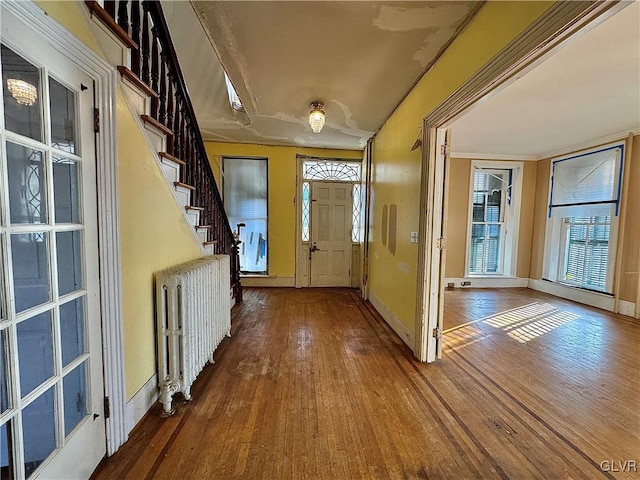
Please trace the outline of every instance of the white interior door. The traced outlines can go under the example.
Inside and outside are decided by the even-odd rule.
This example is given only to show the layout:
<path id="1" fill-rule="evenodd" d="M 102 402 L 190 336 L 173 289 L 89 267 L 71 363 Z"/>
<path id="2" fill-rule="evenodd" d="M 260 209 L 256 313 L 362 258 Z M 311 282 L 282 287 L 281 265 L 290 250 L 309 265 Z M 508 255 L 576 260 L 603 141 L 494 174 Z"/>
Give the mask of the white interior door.
<path id="1" fill-rule="evenodd" d="M 311 244 L 310 253 L 311 287 L 343 287 L 350 286 L 351 280 L 350 274 L 352 241 L 351 236 L 352 212 L 352 184 L 335 182 L 312 182 L 311 203 Z"/>
<path id="2" fill-rule="evenodd" d="M 93 82 L 78 67 L 52 48 L 26 36 L 19 25 L 9 22 L 2 25 L 2 48 L 0 52 L 3 100 L 0 115 L 0 468 L 1 478 L 88 478 L 107 450 L 103 407 L 104 394 L 99 297 L 95 147 L 93 128 Z"/>

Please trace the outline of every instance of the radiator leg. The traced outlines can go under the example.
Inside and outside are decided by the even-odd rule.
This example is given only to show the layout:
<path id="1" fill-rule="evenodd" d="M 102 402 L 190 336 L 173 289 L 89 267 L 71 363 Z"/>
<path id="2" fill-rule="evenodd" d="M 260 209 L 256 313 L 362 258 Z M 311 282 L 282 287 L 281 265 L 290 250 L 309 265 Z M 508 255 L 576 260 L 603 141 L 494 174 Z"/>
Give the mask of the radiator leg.
<path id="1" fill-rule="evenodd" d="M 190 393 L 190 387 L 188 387 L 183 390 L 183 395 L 186 401 L 190 401 L 192 398 L 191 394 Z"/>
<path id="2" fill-rule="evenodd" d="M 175 413 L 175 409 L 172 408 L 172 398 L 173 394 L 179 390 L 179 385 L 174 382 L 167 382 L 162 385 L 160 395 L 160 400 L 163 406 L 163 411 L 161 415 L 162 417 L 166 417 L 171 416 Z"/>
<path id="3" fill-rule="evenodd" d="M 209 356 L 208 361 L 211 365 L 215 364 L 213 353 Z"/>
<path id="4" fill-rule="evenodd" d="M 227 332 L 226 336 L 229 337 L 231 337 L 231 332 L 230 328 Z"/>

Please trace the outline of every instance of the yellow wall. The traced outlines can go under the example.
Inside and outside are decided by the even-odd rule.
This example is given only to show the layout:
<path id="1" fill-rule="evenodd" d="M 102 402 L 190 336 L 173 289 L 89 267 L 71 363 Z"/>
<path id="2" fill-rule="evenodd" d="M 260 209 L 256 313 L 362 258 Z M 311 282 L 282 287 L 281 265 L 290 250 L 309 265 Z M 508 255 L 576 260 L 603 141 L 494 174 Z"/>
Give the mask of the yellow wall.
<path id="1" fill-rule="evenodd" d="M 126 395 L 129 400 L 156 372 L 153 290 L 153 272 L 202 256 L 201 250 L 179 208 L 168 185 L 127 105 L 123 93 L 118 90 L 116 114 L 117 131 L 121 245 L 123 301 L 123 317 Z M 60 2 L 40 1 L 39 5 L 53 18 L 94 51 L 104 57 L 101 47 L 93 35 L 84 4 L 80 2 Z"/>
<path id="2" fill-rule="evenodd" d="M 49 15 L 81 41 L 94 52 L 99 54 L 104 58 L 104 54 L 92 32 L 90 24 L 86 21 L 87 17 L 87 11 L 84 2 L 54 1 L 48 0 L 36 0 L 35 2 Z"/>
<path id="3" fill-rule="evenodd" d="M 639 286 L 640 248 L 640 215 L 638 211 L 640 204 L 640 135 L 636 135 L 633 139 L 632 152 L 631 156 L 626 156 L 629 163 L 629 184 L 627 190 L 628 195 L 627 200 L 626 219 L 625 232 L 623 240 L 622 259 L 622 269 L 620 281 L 620 299 L 631 302 L 635 302 L 636 298 L 636 293 Z"/>
<path id="4" fill-rule="evenodd" d="M 450 168 L 449 187 L 447 218 L 448 223 L 446 237 L 447 252 L 446 261 L 446 278 L 464 278 L 466 255 L 466 243 L 468 232 L 469 199 L 471 175 L 471 159 L 457 158 L 451 158 Z M 524 162 L 522 181 L 521 203 L 518 240 L 518 248 L 516 274 L 517 278 L 529 278 L 532 231 L 533 227 L 533 210 L 535 197 L 537 168 L 535 162 Z"/>
<path id="5" fill-rule="evenodd" d="M 415 323 L 417 244 L 410 244 L 410 232 L 418 230 L 419 214 L 421 151 L 410 152 L 423 118 L 427 115 L 507 44 L 551 6 L 554 2 L 487 2 L 436 63 L 422 78 L 384 125 L 375 138 L 373 167 L 372 204 L 372 216 L 370 240 L 370 258 L 369 291 L 412 331 Z M 395 255 L 382 245 L 380 229 L 383 205 L 396 204 L 398 209 L 398 243 Z"/>
<path id="6" fill-rule="evenodd" d="M 537 179 L 533 215 L 534 219 L 533 224 L 531 252 L 531 259 L 530 278 L 535 279 L 542 279 L 546 225 L 548 214 L 551 159 L 545 159 L 537 162 Z"/>
<path id="7" fill-rule="evenodd" d="M 119 93 L 117 102 L 119 179 L 124 328 L 124 344 L 127 398 L 131 398 L 156 372 L 153 288 L 153 273 L 202 256 L 202 251 L 194 238 L 189 225 L 186 221 L 160 168 L 149 150 L 143 135 L 131 114 L 123 95 Z"/>
<path id="8" fill-rule="evenodd" d="M 312 148 L 268 146 L 260 145 L 211 142 L 205 142 L 210 161 L 218 179 L 222 156 L 241 156 L 264 157 L 268 158 L 268 209 L 268 265 L 269 275 L 290 279 L 295 277 L 296 208 L 294 201 L 296 194 L 296 154 L 311 156 L 339 158 L 362 159 L 363 151 L 318 149 Z"/>

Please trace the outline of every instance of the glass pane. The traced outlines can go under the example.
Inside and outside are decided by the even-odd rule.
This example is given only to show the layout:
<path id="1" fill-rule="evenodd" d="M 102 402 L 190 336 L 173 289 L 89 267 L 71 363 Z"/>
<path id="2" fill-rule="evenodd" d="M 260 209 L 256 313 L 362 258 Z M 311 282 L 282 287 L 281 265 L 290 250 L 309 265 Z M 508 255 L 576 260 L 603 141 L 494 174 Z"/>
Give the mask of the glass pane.
<path id="1" fill-rule="evenodd" d="M 8 375 L 7 368 L 8 364 L 6 346 L 6 330 L 0 332 L 0 413 L 1 413 L 8 409 L 9 405 L 8 392 Z M 0 464 L 0 467 L 4 464 Z"/>
<path id="2" fill-rule="evenodd" d="M 77 290 L 83 288 L 82 269 L 81 231 L 76 230 L 56 233 L 56 241 L 58 276 L 58 288 L 60 296 Z"/>
<path id="3" fill-rule="evenodd" d="M 335 162 L 325 161 L 305 161 L 303 164 L 303 178 L 307 180 L 340 181 L 360 181 L 360 163 Z"/>
<path id="4" fill-rule="evenodd" d="M 267 273 L 267 159 L 223 158 L 224 180 L 224 206 L 228 216 L 230 224 L 234 226 L 242 222 L 247 226 L 241 229 L 240 236 L 242 243 L 240 247 L 240 257 L 241 271 L 255 273 Z"/>
<path id="5" fill-rule="evenodd" d="M 302 241 L 309 241 L 310 201 L 310 182 L 303 182 L 302 187 Z"/>
<path id="6" fill-rule="evenodd" d="M 85 352 L 84 331 L 84 298 L 79 298 L 60 306 L 60 322 L 62 349 L 62 361 L 63 367 L 68 365 L 72 361 Z"/>
<path id="7" fill-rule="evenodd" d="M 69 153 L 77 153 L 75 101 L 75 94 L 70 90 L 53 79 L 49 77 L 49 89 L 51 113 L 51 123 L 52 145 L 57 148 Z"/>
<path id="8" fill-rule="evenodd" d="M 87 362 L 83 362 L 71 372 L 65 376 L 63 381 L 64 403 L 64 412 L 65 436 L 68 436 L 78 424 L 87 414 L 87 403 L 86 380 L 85 366 Z"/>
<path id="9" fill-rule="evenodd" d="M 5 424 L 0 426 L 0 479 L 5 480 L 9 480 L 14 478 L 13 460 L 11 454 L 12 449 L 11 446 L 11 421 Z"/>
<path id="10" fill-rule="evenodd" d="M 55 208 L 55 219 L 56 223 L 76 223 L 80 222 L 79 213 L 78 163 L 74 161 L 64 158 L 54 156 L 53 161 L 54 204 Z"/>
<path id="11" fill-rule="evenodd" d="M 48 252 L 49 248 L 48 233 L 25 233 L 11 235 L 14 292 L 16 313 L 46 302 L 50 300 L 50 282 Z"/>
<path id="12" fill-rule="evenodd" d="M 42 152 L 15 143 L 7 142 L 7 156 L 9 191 L 10 219 L 12 224 L 38 224 L 47 222 L 46 184 L 45 171 Z"/>
<path id="13" fill-rule="evenodd" d="M 36 469 L 56 448 L 55 430 L 54 387 L 52 387 L 22 410 L 22 416 L 23 433 L 24 445 L 24 454 L 25 476 L 28 478 Z"/>
<path id="14" fill-rule="evenodd" d="M 8 130 L 42 142 L 42 121 L 41 92 L 39 86 L 39 72 L 37 68 L 8 48 L 2 45 L 1 49 L 2 77 L 5 125 Z"/>
<path id="15" fill-rule="evenodd" d="M 360 241 L 361 211 L 361 184 L 353 184 L 352 191 L 352 242 L 356 243 Z"/>
<path id="16" fill-rule="evenodd" d="M 43 382 L 53 376 L 54 371 L 53 360 L 53 346 L 51 316 L 51 310 L 21 322 L 17 326 L 18 356 L 19 363 L 21 394 L 24 397 Z"/>

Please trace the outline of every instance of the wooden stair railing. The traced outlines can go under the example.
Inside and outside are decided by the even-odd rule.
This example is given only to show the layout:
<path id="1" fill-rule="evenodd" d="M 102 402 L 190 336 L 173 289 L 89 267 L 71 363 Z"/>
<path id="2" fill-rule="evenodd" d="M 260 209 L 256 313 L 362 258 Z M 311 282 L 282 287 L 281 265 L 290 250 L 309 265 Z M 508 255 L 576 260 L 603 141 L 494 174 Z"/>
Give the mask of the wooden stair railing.
<path id="1" fill-rule="evenodd" d="M 111 28 L 118 31 L 119 39 L 124 31 L 131 41 L 122 40 L 131 50 L 131 70 L 125 67 L 119 70 L 131 80 L 131 73 L 135 76 L 133 83 L 140 82 L 151 100 L 150 120 L 157 122 L 160 130 L 167 134 L 167 152 L 163 152 L 164 157 L 180 160 L 180 183 L 196 187 L 192 193 L 192 204 L 202 208 L 199 224 L 208 226 L 207 243 L 213 246 L 215 254 L 226 254 L 231 256 L 231 285 L 236 302 L 242 302 L 238 249 L 238 243 L 231 229 L 205 148 L 202 137 L 161 5 L 158 1 L 121 0 L 115 1 L 104 0 L 104 9 L 95 1 L 85 1 L 91 11 L 102 20 L 111 24 Z"/>

